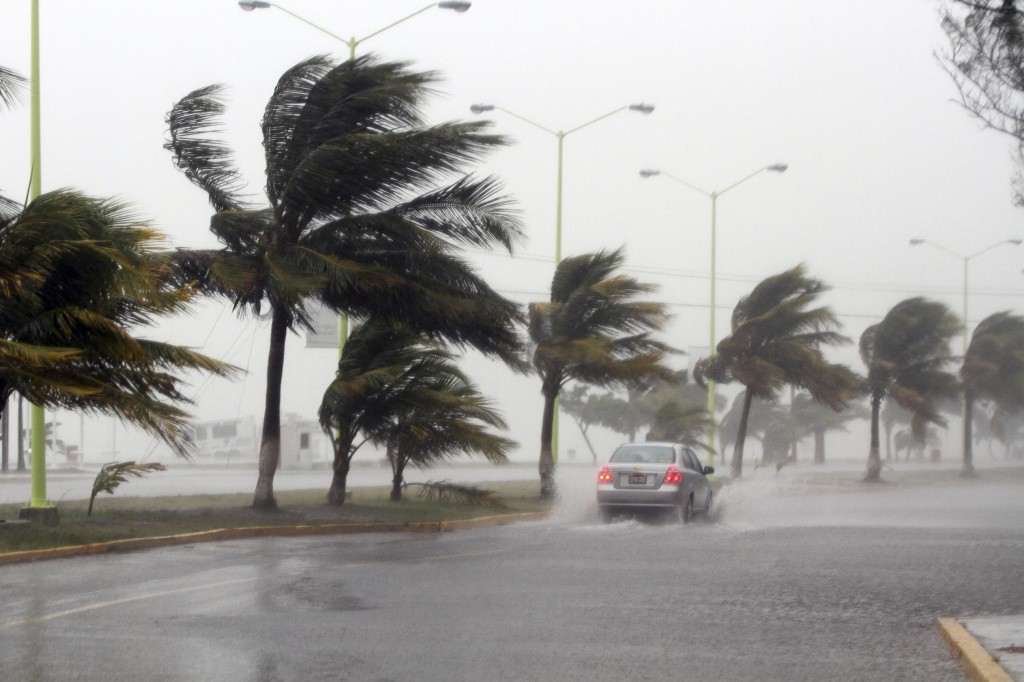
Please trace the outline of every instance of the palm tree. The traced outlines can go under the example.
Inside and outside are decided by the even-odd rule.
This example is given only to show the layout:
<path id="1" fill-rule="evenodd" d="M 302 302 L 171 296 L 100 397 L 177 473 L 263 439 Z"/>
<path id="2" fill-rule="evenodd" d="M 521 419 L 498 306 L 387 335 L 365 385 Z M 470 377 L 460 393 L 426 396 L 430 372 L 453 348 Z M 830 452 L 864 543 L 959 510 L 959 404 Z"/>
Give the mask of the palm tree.
<path id="1" fill-rule="evenodd" d="M 233 368 L 189 349 L 136 336 L 136 329 L 151 325 L 156 317 L 186 312 L 196 292 L 172 286 L 173 268 L 167 253 L 159 250 L 163 236 L 134 217 L 128 207 L 115 201 L 89 197 L 70 189 L 43 194 L 24 208 L 7 199 L 14 210 L 0 218 L 0 405 L 15 392 L 41 406 L 103 412 L 134 423 L 162 439 L 180 454 L 186 454 L 191 441 L 188 414 L 175 403 L 189 402 L 181 392 L 180 370 L 198 370 L 228 376 Z"/>
<path id="2" fill-rule="evenodd" d="M 840 323 L 827 307 L 810 307 L 827 288 L 821 281 L 807 276 L 804 267 L 800 266 L 765 279 L 737 304 L 732 317 L 732 333 L 717 344 L 716 354 L 697 363 L 694 369 L 694 378 L 702 385 L 709 379 L 727 383 L 736 380 L 745 386 L 742 411 L 731 466 L 733 478 L 741 477 L 744 444 L 751 401 L 756 397 L 775 402 L 783 386 L 790 385 L 807 390 L 814 399 L 834 410 L 841 410 L 856 394 L 862 380 L 846 366 L 827 362 L 821 348 L 847 342 L 837 331 Z"/>
<path id="3" fill-rule="evenodd" d="M 747 411 L 747 418 L 745 432 L 745 438 L 752 438 L 761 441 L 763 450 L 766 433 L 771 424 L 780 418 L 781 409 L 776 403 L 754 397 L 751 401 Z M 729 408 L 723 416 L 718 426 L 718 432 L 723 452 L 731 445 L 735 446 L 744 412 L 745 396 L 741 391 L 733 400 Z"/>
<path id="4" fill-rule="evenodd" d="M 393 499 L 400 499 L 404 468 L 410 463 L 422 466 L 460 454 L 482 454 L 491 461 L 506 462 L 505 452 L 515 443 L 487 431 L 485 427 L 504 429 L 505 425 L 496 411 L 454 364 L 454 355 L 421 334 L 377 320 L 371 320 L 356 328 L 339 363 L 336 377 L 325 392 L 319 413 L 320 422 L 325 432 L 331 435 L 335 448 L 334 471 L 328 497 L 329 504 L 344 504 L 348 471 L 352 459 L 363 444 L 370 443 L 385 447 L 394 472 Z"/>
<path id="5" fill-rule="evenodd" d="M 651 333 L 662 328 L 666 320 L 664 304 L 635 300 L 638 296 L 653 291 L 654 287 L 615 272 L 624 262 L 623 250 L 610 252 L 603 251 L 567 258 L 558 264 L 552 283 L 550 302 L 532 303 L 529 309 L 529 335 L 534 344 L 533 365 L 541 380 L 544 400 L 539 465 L 542 497 L 549 498 L 555 495 L 554 466 L 552 454 L 552 427 L 556 401 L 564 386 L 571 381 L 603 387 L 634 386 L 657 379 L 671 380 L 676 374 L 663 363 L 672 349 L 652 338 Z"/>
<path id="6" fill-rule="evenodd" d="M 712 422 L 708 417 L 706 404 L 687 404 L 672 400 L 665 404 L 657 413 L 647 436 L 647 441 L 668 441 L 683 444 L 695 449 L 702 449 L 707 450 L 706 439 L 708 431 L 712 426 Z"/>
<path id="7" fill-rule="evenodd" d="M 457 253 L 456 245 L 502 246 L 510 250 L 521 234 L 519 222 L 495 180 L 464 177 L 462 169 L 505 140 L 485 133 L 488 122 L 424 124 L 421 112 L 435 75 L 411 71 L 406 63 L 384 63 L 366 56 L 336 65 L 325 57 L 315 57 L 297 64 L 281 77 L 267 105 L 262 124 L 267 180 L 267 208 L 246 205 L 227 147 L 212 137 L 223 109 L 219 85 L 195 90 L 176 104 L 168 115 L 171 149 L 177 166 L 208 195 L 215 212 L 210 228 L 223 244 L 222 249 L 181 252 L 179 259 L 185 277 L 208 292 L 228 298 L 242 312 L 270 311 L 271 321 L 264 418 L 254 508 L 274 509 L 273 479 L 280 455 L 280 404 L 286 333 L 309 326 L 306 305 L 313 302 L 356 317 L 401 321 L 411 329 L 520 364 L 521 344 L 514 326 L 523 320 L 517 306 L 491 289 Z"/>
<path id="8" fill-rule="evenodd" d="M 973 408 L 976 400 L 991 401 L 1000 409 L 1014 413 L 1024 408 L 1024 319 L 1007 311 L 993 314 L 981 321 L 974 331 L 960 371 L 963 388 L 965 423 L 963 438 L 963 474 L 970 475 L 974 472 L 972 443 L 973 429 Z"/>
<path id="9" fill-rule="evenodd" d="M 882 399 L 887 396 L 912 413 L 911 426 L 914 435 L 923 436 L 927 422 L 944 425 L 945 421 L 939 412 L 939 403 L 942 398 L 954 395 L 957 389 L 956 377 L 945 368 L 953 359 L 950 354 L 949 341 L 960 329 L 959 320 L 945 305 L 918 297 L 901 301 L 889 311 L 881 322 L 866 329 L 860 338 L 860 355 L 868 371 L 866 389 L 870 398 L 871 412 L 871 435 L 866 481 L 880 481 L 881 463 L 879 449 L 879 415 Z"/>
<path id="10" fill-rule="evenodd" d="M 825 463 L 825 435 L 830 432 L 847 432 L 849 422 L 868 419 L 869 413 L 861 402 L 848 404 L 844 409 L 838 411 L 828 409 L 816 401 L 806 392 L 800 392 L 794 396 L 791 407 L 792 416 L 800 426 L 800 431 L 803 436 L 814 435 L 814 463 L 819 465 Z"/>
<path id="11" fill-rule="evenodd" d="M 404 471 L 410 463 L 421 468 L 462 455 L 480 455 L 494 464 L 508 463 L 507 453 L 516 446 L 516 442 L 492 432 L 488 428 L 506 430 L 507 425 L 494 407 L 458 369 L 452 362 L 446 361 L 430 376 L 423 376 L 413 389 L 414 395 L 396 415 L 379 444 L 384 444 L 393 473 L 392 500 L 401 501 L 404 484 Z"/>

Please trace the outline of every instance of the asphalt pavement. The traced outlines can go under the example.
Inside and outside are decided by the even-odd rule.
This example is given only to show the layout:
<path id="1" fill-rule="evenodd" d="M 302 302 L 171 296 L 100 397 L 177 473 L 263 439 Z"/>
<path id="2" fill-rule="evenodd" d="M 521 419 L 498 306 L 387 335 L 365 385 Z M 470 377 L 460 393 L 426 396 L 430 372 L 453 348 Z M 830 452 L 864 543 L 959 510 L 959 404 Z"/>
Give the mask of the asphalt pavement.
<path id="1" fill-rule="evenodd" d="M 996 616 L 1023 613 L 1024 486 L 985 481 L 931 488 L 885 486 L 838 494 L 796 494 L 760 481 L 724 490 L 715 519 L 685 526 L 625 518 L 606 526 L 596 521 L 589 475 L 562 483 L 563 503 L 550 521 L 435 535 L 379 535 L 245 540 L 1 567 L 0 577 L 0 676 L 7 680 L 571 680 L 961 680 L 965 677 L 936 634 L 936 619 L 943 616 Z"/>

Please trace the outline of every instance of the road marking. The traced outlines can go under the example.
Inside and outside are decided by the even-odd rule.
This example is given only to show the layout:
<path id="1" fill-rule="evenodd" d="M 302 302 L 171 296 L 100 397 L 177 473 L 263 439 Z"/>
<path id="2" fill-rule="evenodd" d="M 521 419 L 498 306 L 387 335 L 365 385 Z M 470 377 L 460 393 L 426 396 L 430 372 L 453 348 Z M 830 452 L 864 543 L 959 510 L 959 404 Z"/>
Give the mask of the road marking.
<path id="1" fill-rule="evenodd" d="M 75 608 L 36 617 L 0 623 L 0 629 L 31 623 L 37 623 L 102 608 L 143 600 L 213 588 L 255 581 L 258 577 L 252 577 L 183 588 L 146 593 L 114 600 L 99 602 Z"/>
<path id="2" fill-rule="evenodd" d="M 258 576 L 168 590 L 156 591 L 123 598 L 90 604 L 75 608 L 30 618 L 0 623 L 0 629 L 33 623 L 38 623 L 103 608 L 150 599 L 251 582 L 258 580 L 265 576 Z M 355 562 L 336 565 L 335 568 L 356 568 L 391 563 L 407 563 L 429 561 L 437 561 L 482 556 L 488 556 L 510 553 L 515 550 L 494 550 L 442 555 L 437 555 L 402 559 L 382 560 L 366 562 Z"/>

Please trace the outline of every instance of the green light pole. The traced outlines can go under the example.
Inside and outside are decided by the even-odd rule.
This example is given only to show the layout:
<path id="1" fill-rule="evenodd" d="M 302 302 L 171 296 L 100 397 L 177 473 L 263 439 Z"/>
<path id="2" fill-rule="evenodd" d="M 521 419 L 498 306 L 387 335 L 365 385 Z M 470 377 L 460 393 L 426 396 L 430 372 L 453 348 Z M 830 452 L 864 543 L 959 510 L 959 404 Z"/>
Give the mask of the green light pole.
<path id="1" fill-rule="evenodd" d="M 31 468 L 31 488 L 29 505 L 21 510 L 20 517 L 55 524 L 58 519 L 57 509 L 47 501 L 46 488 L 46 467 L 45 412 L 43 407 L 34 404 L 30 406 L 31 452 L 30 458 Z M 40 112 L 40 81 L 39 0 L 31 0 L 31 55 L 30 78 L 30 132 L 31 168 L 28 201 L 34 201 L 41 193 L 41 135 Z"/>
<path id="2" fill-rule="evenodd" d="M 912 238 L 909 243 L 913 246 L 927 244 L 956 258 L 962 260 L 963 266 L 963 276 L 962 303 L 963 307 L 962 328 L 962 345 L 964 358 L 967 352 L 969 327 L 968 320 L 969 274 L 969 264 L 971 260 L 996 248 L 1005 244 L 1020 246 L 1024 240 L 1018 239 L 1001 240 L 975 253 L 967 255 L 959 253 L 935 242 L 921 238 Z M 962 436 L 963 452 L 966 456 L 969 435 L 967 425 L 968 420 L 966 396 L 962 395 L 961 405 L 962 409 Z M 967 468 L 969 464 L 965 457 L 964 462 L 965 467 L 964 474 L 969 475 L 973 473 L 973 465 Z"/>
<path id="3" fill-rule="evenodd" d="M 555 248 L 555 267 L 561 262 L 562 228 L 563 166 L 563 153 L 565 137 L 620 112 L 628 110 L 648 114 L 653 113 L 654 105 L 642 103 L 625 105 L 568 130 L 554 130 L 509 110 L 492 104 L 478 103 L 470 106 L 471 113 L 478 114 L 490 111 L 500 111 L 556 137 L 557 141 L 557 176 L 556 199 Z M 552 426 L 552 457 L 555 467 L 558 461 L 559 402 L 556 397 Z"/>
<path id="4" fill-rule="evenodd" d="M 710 275 L 709 358 L 715 355 L 716 339 L 715 325 L 716 317 L 716 231 L 717 201 L 718 197 L 765 171 L 781 173 L 787 171 L 788 165 L 784 163 L 777 163 L 762 167 L 720 190 L 714 191 L 707 191 L 668 173 L 655 169 L 642 169 L 639 174 L 644 178 L 663 176 L 707 197 L 711 200 L 711 249 L 710 254 L 711 270 Z M 714 466 L 715 456 L 715 381 L 709 381 L 707 411 L 712 424 L 708 434 L 708 466 Z"/>
<path id="5" fill-rule="evenodd" d="M 414 12 L 399 19 L 375 31 L 360 38 L 353 37 L 346 39 L 307 19 L 275 3 L 258 0 L 239 0 L 238 4 L 244 11 L 252 11 L 258 9 L 275 8 L 343 43 L 349 47 L 349 59 L 354 59 L 357 46 L 369 39 L 411 19 L 416 16 L 433 8 L 446 9 L 459 13 L 463 13 L 470 9 L 472 2 L 465 0 L 443 0 L 431 3 Z M 343 350 L 348 334 L 348 316 L 342 312 L 339 316 L 339 359 L 343 354 Z"/>

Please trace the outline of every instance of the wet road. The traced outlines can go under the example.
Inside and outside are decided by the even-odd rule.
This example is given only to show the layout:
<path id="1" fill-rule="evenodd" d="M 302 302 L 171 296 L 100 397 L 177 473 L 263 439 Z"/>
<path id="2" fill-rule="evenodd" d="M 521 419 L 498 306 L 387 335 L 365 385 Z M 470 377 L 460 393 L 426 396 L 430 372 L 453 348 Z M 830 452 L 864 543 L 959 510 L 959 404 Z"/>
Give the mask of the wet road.
<path id="1" fill-rule="evenodd" d="M 718 520 L 682 527 L 625 520 L 605 526 L 595 523 L 587 489 L 565 487 L 566 506 L 549 522 L 435 535 L 247 540 L 0 568 L 0 676 L 14 680 L 658 680 L 965 679 L 934 631 L 937 616 L 1024 613 L 1024 487 L 979 482 L 965 487 L 893 488 L 834 495 L 799 495 L 753 484 L 722 495 Z"/>

